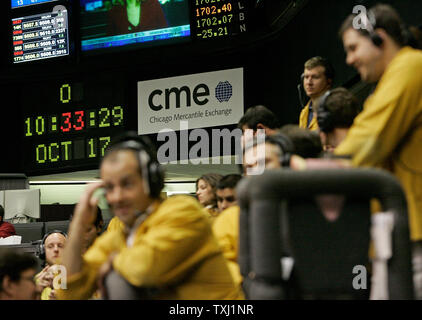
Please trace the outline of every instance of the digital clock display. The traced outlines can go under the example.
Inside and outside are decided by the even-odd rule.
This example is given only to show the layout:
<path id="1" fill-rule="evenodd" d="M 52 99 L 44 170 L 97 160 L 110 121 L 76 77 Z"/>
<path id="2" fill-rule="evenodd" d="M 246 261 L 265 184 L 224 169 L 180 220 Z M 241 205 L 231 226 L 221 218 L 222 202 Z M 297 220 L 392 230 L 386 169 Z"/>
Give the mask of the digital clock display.
<path id="1" fill-rule="evenodd" d="M 124 102 L 124 90 L 114 83 L 102 83 L 86 84 L 82 82 L 64 82 L 55 84 L 48 83 L 35 85 L 24 89 L 22 100 L 24 115 L 22 123 L 23 144 L 25 157 L 25 168 L 27 172 L 49 170 L 56 168 L 73 167 L 91 165 L 97 165 L 114 135 L 124 131 L 126 124 L 125 117 L 126 110 Z M 94 92 L 102 94 L 95 96 Z"/>
<path id="2" fill-rule="evenodd" d="M 246 6 L 245 1 L 239 0 L 194 0 L 194 25 L 196 29 L 195 35 L 197 39 L 203 39 L 218 38 L 228 36 L 234 36 L 247 30 L 246 17 Z"/>

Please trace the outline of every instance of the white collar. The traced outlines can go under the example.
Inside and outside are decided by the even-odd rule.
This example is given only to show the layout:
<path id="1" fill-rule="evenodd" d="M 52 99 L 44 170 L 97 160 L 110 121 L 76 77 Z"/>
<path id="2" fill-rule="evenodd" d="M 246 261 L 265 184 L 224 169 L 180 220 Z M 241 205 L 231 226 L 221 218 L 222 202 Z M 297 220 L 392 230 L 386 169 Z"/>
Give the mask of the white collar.
<path id="1" fill-rule="evenodd" d="M 125 226 L 125 230 L 128 235 L 127 240 L 126 238 L 126 243 L 128 247 L 132 247 L 133 245 L 134 240 L 136 231 L 138 228 L 154 210 L 155 208 L 155 202 L 152 202 L 147 208 L 144 212 L 140 212 L 134 224 L 131 228 L 129 228 Z"/>

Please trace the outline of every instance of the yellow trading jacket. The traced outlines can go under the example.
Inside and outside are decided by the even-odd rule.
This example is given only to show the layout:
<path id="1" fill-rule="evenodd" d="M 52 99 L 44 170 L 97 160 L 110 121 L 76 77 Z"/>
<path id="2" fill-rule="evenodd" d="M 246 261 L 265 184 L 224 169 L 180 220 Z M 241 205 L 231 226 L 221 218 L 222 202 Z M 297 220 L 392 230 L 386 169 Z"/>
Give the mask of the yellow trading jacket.
<path id="1" fill-rule="evenodd" d="M 307 123 L 309 114 L 309 107 L 311 99 L 306 105 L 301 111 L 299 118 L 299 127 L 302 128 L 312 130 L 318 130 L 318 126 L 317 119 L 315 116 L 315 112 L 314 110 L 314 115 L 310 123 L 309 127 L 307 127 Z"/>
<path id="2" fill-rule="evenodd" d="M 409 47 L 403 47 L 390 63 L 378 83 L 375 91 L 365 102 L 363 110 L 356 118 L 345 140 L 336 148 L 335 153 L 339 155 L 351 155 L 355 166 L 380 167 L 389 170 L 399 179 L 406 194 L 408 206 L 411 238 L 413 241 L 422 240 L 422 71 L 422 51 L 413 49 Z"/>
<path id="3" fill-rule="evenodd" d="M 242 282 L 242 278 L 239 267 L 238 262 L 238 253 L 239 231 L 239 223 L 240 209 L 237 205 L 228 208 L 221 213 L 215 220 L 213 226 L 213 231 L 223 251 L 224 257 L 227 259 L 229 268 L 236 285 L 240 285 Z"/>
<path id="4" fill-rule="evenodd" d="M 206 216 L 211 223 L 212 224 L 213 224 L 215 220 L 219 215 L 220 214 L 217 208 L 210 208 L 205 207 L 202 211 Z"/>
<path id="5" fill-rule="evenodd" d="M 243 299 L 243 293 L 235 285 L 229 271 L 224 257 L 212 232 L 210 224 L 206 216 L 201 212 L 202 208 L 196 200 L 188 196 L 173 196 L 162 202 L 137 229 L 132 247 L 126 247 L 126 236 L 123 230 L 108 231 L 99 237 L 83 257 L 82 271 L 67 278 L 67 290 L 58 290 L 57 295 L 59 299 L 89 299 L 97 288 L 95 284 L 97 272 L 101 265 L 107 261 L 109 255 L 114 251 L 118 252 L 113 262 L 113 268 L 131 284 L 140 287 L 153 287 L 161 289 L 157 299 L 216 299 Z"/>
<path id="6" fill-rule="evenodd" d="M 107 231 L 113 231 L 120 230 L 124 230 L 125 227 L 124 226 L 123 222 L 116 216 L 114 216 L 110 221 L 107 227 Z"/>

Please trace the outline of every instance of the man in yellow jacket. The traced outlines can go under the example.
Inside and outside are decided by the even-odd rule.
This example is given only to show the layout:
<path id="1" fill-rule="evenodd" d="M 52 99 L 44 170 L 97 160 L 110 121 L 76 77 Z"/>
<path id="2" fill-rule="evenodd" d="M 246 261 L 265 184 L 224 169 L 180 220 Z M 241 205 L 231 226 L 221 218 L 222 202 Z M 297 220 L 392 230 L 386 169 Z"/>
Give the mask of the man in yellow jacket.
<path id="1" fill-rule="evenodd" d="M 241 286 L 243 280 L 238 263 L 239 222 L 240 212 L 240 207 L 236 204 L 224 210 L 216 219 L 213 225 L 213 231 L 223 251 L 224 256 L 227 260 L 230 271 L 237 285 Z M 260 142 L 255 138 L 252 144 L 245 150 L 243 167 L 246 176 L 252 171 L 245 168 L 251 169 L 256 168 L 262 163 L 266 169 L 277 169 L 282 167 L 283 163 L 282 159 L 288 154 L 287 150 L 284 150 L 282 145 L 278 143 L 282 138 L 289 139 L 284 134 L 276 133 L 263 141 Z M 265 148 L 263 153 L 258 153 L 260 143 L 265 144 Z"/>
<path id="2" fill-rule="evenodd" d="M 69 231 L 68 241 L 63 257 L 63 264 L 66 268 L 67 276 L 67 289 L 58 290 L 57 295 L 59 299 L 88 299 L 98 287 L 102 289 L 104 297 L 122 298 L 115 294 L 120 288 L 107 286 L 110 276 L 117 277 L 133 292 L 133 296 L 151 299 L 235 299 L 244 298 L 240 288 L 235 286 L 220 248 L 212 232 L 210 223 L 201 211 L 201 207 L 195 199 L 187 196 L 173 196 L 164 201 L 159 200 L 164 181 L 162 172 L 151 145 L 133 133 L 108 149 L 100 168 L 102 182 L 89 185 L 76 207 Z M 98 238 L 82 257 L 84 226 L 89 224 L 93 219 L 98 200 L 92 195 L 99 187 L 104 187 L 106 198 L 115 215 L 124 225 L 124 229 L 118 228 L 108 231 Z"/>
<path id="3" fill-rule="evenodd" d="M 340 33 L 347 56 L 346 62 L 357 69 L 363 81 L 377 84 L 375 91 L 365 102 L 362 112 L 358 115 L 345 140 L 336 148 L 335 153 L 339 155 L 348 155 L 352 157 L 354 166 L 379 167 L 389 170 L 400 180 L 407 198 L 411 237 L 413 249 L 414 283 L 417 297 L 422 299 L 422 156 L 422 71 L 422 52 L 406 46 L 402 21 L 396 11 L 388 5 L 378 5 L 370 10 L 366 18 L 351 14 L 343 23 Z"/>
<path id="4" fill-rule="evenodd" d="M 318 56 L 306 61 L 304 65 L 304 72 L 301 80 L 306 94 L 310 99 L 306 105 L 302 110 L 299 117 L 299 127 L 312 130 L 318 130 L 318 127 L 315 110 L 318 100 L 325 92 L 331 88 L 334 77 L 334 69 L 328 60 L 322 57 Z"/>

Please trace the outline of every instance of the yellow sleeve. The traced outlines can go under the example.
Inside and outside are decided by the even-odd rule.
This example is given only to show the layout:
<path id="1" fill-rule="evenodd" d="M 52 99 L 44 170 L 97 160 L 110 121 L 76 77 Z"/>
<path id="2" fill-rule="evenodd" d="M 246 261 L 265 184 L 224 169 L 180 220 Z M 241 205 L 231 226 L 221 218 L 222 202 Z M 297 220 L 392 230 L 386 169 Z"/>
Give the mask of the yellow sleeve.
<path id="1" fill-rule="evenodd" d="M 50 300 L 50 294 L 52 290 L 53 289 L 49 287 L 45 287 L 42 292 L 41 295 L 41 300 Z"/>
<path id="2" fill-rule="evenodd" d="M 93 266 L 89 265 L 84 261 L 81 272 L 80 272 L 69 277 L 67 277 L 66 289 L 60 289 L 56 290 L 56 295 L 58 300 L 86 300 L 90 298 L 95 290 L 95 285 L 96 275 L 98 268 L 93 268 Z"/>
<path id="3" fill-rule="evenodd" d="M 218 216 L 213 225 L 213 231 L 223 252 L 224 257 L 228 260 L 232 261 L 237 262 L 237 255 L 239 228 L 239 220 L 240 208 L 236 205 L 225 210 Z"/>
<path id="4" fill-rule="evenodd" d="M 365 103 L 363 111 L 356 117 L 353 125 L 348 133 L 346 139 L 335 149 L 335 154 L 342 155 L 349 155 L 353 157 L 353 164 L 357 166 L 365 166 L 378 167 L 387 165 L 386 161 L 397 147 L 411 127 L 415 125 L 421 111 L 419 106 L 422 100 L 422 92 L 421 88 L 422 80 L 420 75 L 416 75 L 414 70 L 404 65 L 407 61 L 396 63 L 387 70 L 378 84 L 375 92 L 369 97 Z"/>
<path id="5" fill-rule="evenodd" d="M 66 288 L 57 290 L 56 295 L 59 300 L 83 300 L 91 298 L 97 288 L 96 281 L 98 271 L 102 264 L 106 262 L 111 252 L 119 250 L 124 240 L 123 236 L 117 232 L 107 232 L 98 238 L 83 256 L 82 268 L 80 272 L 67 277 Z"/>
<path id="6" fill-rule="evenodd" d="M 242 281 L 242 277 L 240 273 L 240 269 L 238 263 L 238 252 L 239 230 L 239 220 L 240 210 L 239 206 L 233 206 L 223 211 L 219 216 L 218 216 L 213 225 L 213 231 L 216 238 L 219 244 L 228 263 L 228 267 L 231 274 L 235 283 L 239 285 Z"/>
<path id="7" fill-rule="evenodd" d="M 211 224 L 213 224 L 215 220 L 219 215 L 220 214 L 216 209 L 210 208 L 203 208 L 201 211 L 207 218 Z"/>
<path id="8" fill-rule="evenodd" d="M 187 196 L 175 196 L 166 200 L 145 222 L 148 231 L 140 235 L 142 227 L 138 229 L 133 246 L 123 248 L 113 261 L 113 268 L 134 286 L 157 286 L 178 281 L 188 274 L 190 268 L 198 263 L 209 254 L 206 244 L 212 234 L 210 224 L 208 220 L 201 211 L 202 209 L 197 201 Z"/>

